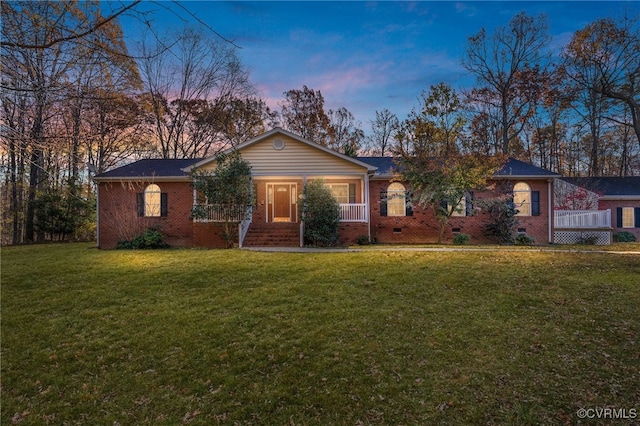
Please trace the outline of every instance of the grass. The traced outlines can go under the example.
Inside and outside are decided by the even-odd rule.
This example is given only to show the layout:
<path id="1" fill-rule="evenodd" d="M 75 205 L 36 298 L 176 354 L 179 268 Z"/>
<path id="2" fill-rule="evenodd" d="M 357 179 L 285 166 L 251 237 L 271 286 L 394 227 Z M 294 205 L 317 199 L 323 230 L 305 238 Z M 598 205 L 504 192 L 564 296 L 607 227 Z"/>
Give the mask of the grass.
<path id="1" fill-rule="evenodd" d="M 607 253 L 543 252 L 538 251 L 450 252 L 369 251 L 358 253 L 262 253 L 233 250 L 100 251 L 84 244 L 2 248 L 2 424 L 323 424 L 577 424 L 577 409 L 603 407 L 640 410 L 640 256 Z"/>

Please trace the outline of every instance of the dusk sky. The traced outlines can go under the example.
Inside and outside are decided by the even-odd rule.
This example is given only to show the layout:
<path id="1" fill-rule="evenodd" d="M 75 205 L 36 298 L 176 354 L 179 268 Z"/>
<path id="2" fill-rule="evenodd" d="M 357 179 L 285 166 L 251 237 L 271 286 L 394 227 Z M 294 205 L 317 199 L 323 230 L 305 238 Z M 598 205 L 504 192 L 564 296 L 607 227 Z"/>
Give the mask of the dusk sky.
<path id="1" fill-rule="evenodd" d="M 457 89 L 469 88 L 476 81 L 461 66 L 467 38 L 485 28 L 491 34 L 495 28 L 505 26 L 515 14 L 524 10 L 531 15 L 546 14 L 549 21 L 552 53 L 557 54 L 576 30 L 599 18 L 623 16 L 625 10 L 640 16 L 640 2 L 601 2 L 563 1 L 543 2 L 523 1 L 363 2 L 239 2 L 193 1 L 180 4 L 224 37 L 239 46 L 239 56 L 251 73 L 251 80 L 258 90 L 258 95 L 274 108 L 283 98 L 283 92 L 307 86 L 323 93 L 326 109 L 343 106 L 352 112 L 367 134 L 376 110 L 389 109 L 402 119 L 410 112 L 421 92 L 440 82 L 445 82 Z M 168 2 L 144 2 L 142 8 L 155 10 L 153 26 L 178 29 L 193 18 L 178 6 Z M 124 19 L 125 34 L 134 34 L 126 28 L 130 21 Z"/>

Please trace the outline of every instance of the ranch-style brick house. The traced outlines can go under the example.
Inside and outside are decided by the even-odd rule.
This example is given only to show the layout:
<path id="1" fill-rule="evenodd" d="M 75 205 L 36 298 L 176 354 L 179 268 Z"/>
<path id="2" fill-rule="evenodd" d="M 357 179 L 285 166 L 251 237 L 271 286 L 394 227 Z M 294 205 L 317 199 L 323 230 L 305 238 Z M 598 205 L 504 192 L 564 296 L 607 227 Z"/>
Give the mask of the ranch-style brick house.
<path id="1" fill-rule="evenodd" d="M 254 201 L 238 219 L 239 237 L 237 243 L 241 246 L 302 246 L 301 200 L 305 183 L 321 177 L 340 204 L 340 242 L 345 245 L 354 244 L 359 237 L 366 236 L 377 243 L 428 243 L 437 241 L 439 226 L 432 209 L 422 209 L 411 204 L 410 188 L 397 180 L 393 159 L 386 157 L 348 157 L 280 128 L 276 128 L 234 147 L 251 166 Z M 191 211 L 198 199 L 193 186 L 191 172 L 195 170 L 214 170 L 216 157 L 201 159 L 153 159 L 141 160 L 95 176 L 98 196 L 98 230 L 97 243 L 100 248 L 115 248 L 118 242 L 129 240 L 152 226 L 163 233 L 168 244 L 181 247 L 225 247 L 225 242 L 221 235 L 222 227 L 214 206 L 203 206 L 208 212 L 207 219 L 191 219 Z M 514 159 L 510 159 L 492 178 L 493 189 L 489 191 L 470 190 L 451 219 L 444 236 L 444 241 L 451 241 L 457 232 L 471 236 L 471 242 L 489 242 L 481 231 L 487 215 L 477 211 L 478 200 L 496 196 L 506 188 L 512 192 L 519 211 L 518 232 L 534 237 L 537 243 L 548 243 L 554 240 L 553 211 L 553 182 L 559 175 Z"/>

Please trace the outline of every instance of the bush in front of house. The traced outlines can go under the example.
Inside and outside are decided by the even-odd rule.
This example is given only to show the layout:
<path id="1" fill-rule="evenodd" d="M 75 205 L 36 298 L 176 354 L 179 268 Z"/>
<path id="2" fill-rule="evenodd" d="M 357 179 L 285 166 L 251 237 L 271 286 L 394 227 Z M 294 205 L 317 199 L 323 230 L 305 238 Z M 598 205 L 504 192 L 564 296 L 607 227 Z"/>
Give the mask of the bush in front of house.
<path id="1" fill-rule="evenodd" d="M 453 242 L 456 245 L 465 245 L 469 243 L 470 237 L 468 234 L 463 233 L 459 233 L 454 237 Z"/>
<path id="2" fill-rule="evenodd" d="M 520 234 L 515 237 L 515 243 L 516 245 L 520 245 L 529 246 L 534 244 L 535 242 L 535 238 L 526 234 Z"/>
<path id="3" fill-rule="evenodd" d="M 164 236 L 157 228 L 148 228 L 146 231 L 129 241 L 122 241 L 118 242 L 117 247 L 119 249 L 156 249 L 167 248 L 170 246 L 164 242 Z"/>
<path id="4" fill-rule="evenodd" d="M 331 192 L 324 184 L 323 179 L 318 179 L 307 183 L 304 187 L 304 203 L 303 207 L 304 237 L 306 243 L 315 246 L 332 246 L 337 244 L 339 237 L 338 233 L 340 210 L 339 204 L 333 196 Z"/>
<path id="5" fill-rule="evenodd" d="M 489 218 L 485 223 L 483 227 L 484 234 L 499 243 L 506 244 L 514 244 L 514 235 L 518 222 L 516 215 L 518 213 L 512 198 L 497 198 L 495 199 L 484 200 L 479 203 L 483 211 L 487 212 Z"/>
<path id="6" fill-rule="evenodd" d="M 578 239 L 577 244 L 582 245 L 594 245 L 598 242 L 598 237 L 595 235 L 588 235 L 586 236 L 582 236 Z"/>
<path id="7" fill-rule="evenodd" d="M 367 245 L 371 244 L 371 242 L 368 235 L 364 235 L 364 234 L 356 237 L 356 243 L 359 245 Z"/>
<path id="8" fill-rule="evenodd" d="M 626 231 L 622 231 L 613 234 L 613 241 L 616 242 L 634 242 L 637 240 L 635 236 L 635 235 L 630 232 Z"/>

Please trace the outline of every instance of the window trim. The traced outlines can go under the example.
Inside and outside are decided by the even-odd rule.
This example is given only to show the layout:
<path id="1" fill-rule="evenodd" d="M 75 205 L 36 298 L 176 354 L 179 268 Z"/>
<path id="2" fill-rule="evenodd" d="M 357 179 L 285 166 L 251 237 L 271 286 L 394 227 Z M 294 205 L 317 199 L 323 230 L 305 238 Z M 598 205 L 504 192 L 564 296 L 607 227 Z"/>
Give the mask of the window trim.
<path id="1" fill-rule="evenodd" d="M 331 192 L 333 196 L 339 204 L 349 204 L 349 183 L 325 183 L 325 187 L 327 187 Z M 338 187 L 343 188 L 347 198 L 343 198 L 347 201 L 341 201 L 343 200 L 339 198 L 334 191 L 334 188 L 338 188 Z"/>
<path id="2" fill-rule="evenodd" d="M 407 216 L 407 210 L 406 195 L 407 193 L 405 185 L 399 182 L 393 182 L 388 185 L 386 193 L 387 198 L 386 200 L 387 208 L 386 212 L 388 217 L 402 217 Z"/>
<path id="3" fill-rule="evenodd" d="M 531 187 L 528 183 L 524 182 L 517 182 L 513 188 L 513 201 L 515 206 L 518 211 L 515 216 L 532 216 L 532 192 Z M 521 190 L 516 188 L 521 187 Z"/>
<path id="4" fill-rule="evenodd" d="M 622 220 L 621 224 L 622 224 L 621 228 L 627 229 L 634 228 L 635 226 L 635 211 L 634 207 L 622 207 Z M 626 216 L 625 212 L 627 212 Z"/>

